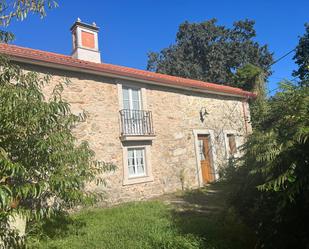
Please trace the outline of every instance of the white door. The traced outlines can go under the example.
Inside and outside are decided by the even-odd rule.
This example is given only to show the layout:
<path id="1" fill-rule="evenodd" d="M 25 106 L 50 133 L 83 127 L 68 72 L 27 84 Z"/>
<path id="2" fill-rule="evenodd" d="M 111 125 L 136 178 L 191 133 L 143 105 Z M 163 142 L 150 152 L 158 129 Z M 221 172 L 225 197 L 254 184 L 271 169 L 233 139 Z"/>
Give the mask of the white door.
<path id="1" fill-rule="evenodd" d="M 141 94 L 140 89 L 137 88 L 123 87 L 122 91 L 123 93 L 123 106 L 125 118 L 125 132 L 128 134 L 141 134 L 143 129 L 143 121 L 141 109 L 142 109 L 141 96 Z"/>

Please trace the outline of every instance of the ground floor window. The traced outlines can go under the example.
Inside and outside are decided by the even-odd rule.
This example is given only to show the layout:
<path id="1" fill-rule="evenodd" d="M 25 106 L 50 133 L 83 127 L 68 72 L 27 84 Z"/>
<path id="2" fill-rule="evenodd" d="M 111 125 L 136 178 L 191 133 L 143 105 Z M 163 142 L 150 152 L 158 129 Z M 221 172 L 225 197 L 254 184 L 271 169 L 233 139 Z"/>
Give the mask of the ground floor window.
<path id="1" fill-rule="evenodd" d="M 134 177 L 145 176 L 146 174 L 146 169 L 145 171 L 146 166 L 145 154 L 145 148 L 129 148 L 128 151 L 128 169 L 129 177 Z"/>
<path id="2" fill-rule="evenodd" d="M 236 142 L 235 135 L 233 134 L 227 134 L 229 149 L 229 154 L 230 156 L 234 156 L 237 152 Z"/>
<path id="3" fill-rule="evenodd" d="M 152 169 L 151 164 L 151 153 L 152 141 L 122 141 L 123 153 L 123 185 L 135 184 L 153 181 Z"/>
<path id="4" fill-rule="evenodd" d="M 228 159 L 232 158 L 239 157 L 238 142 L 239 137 L 238 136 L 236 131 L 226 131 L 224 132 L 224 136 L 226 151 L 226 158 Z"/>

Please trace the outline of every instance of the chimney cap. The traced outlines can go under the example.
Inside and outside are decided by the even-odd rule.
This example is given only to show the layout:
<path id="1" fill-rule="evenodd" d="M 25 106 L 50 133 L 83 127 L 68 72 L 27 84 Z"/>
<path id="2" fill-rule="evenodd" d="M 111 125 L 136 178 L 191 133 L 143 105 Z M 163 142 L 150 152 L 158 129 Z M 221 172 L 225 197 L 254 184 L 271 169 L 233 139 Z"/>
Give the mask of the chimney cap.
<path id="1" fill-rule="evenodd" d="M 94 21 L 92 24 L 90 24 L 82 22 L 80 18 L 78 17 L 76 22 L 74 23 L 70 29 L 72 31 L 78 26 L 80 26 L 86 28 L 90 30 L 97 31 L 99 30 L 99 28 Z"/>

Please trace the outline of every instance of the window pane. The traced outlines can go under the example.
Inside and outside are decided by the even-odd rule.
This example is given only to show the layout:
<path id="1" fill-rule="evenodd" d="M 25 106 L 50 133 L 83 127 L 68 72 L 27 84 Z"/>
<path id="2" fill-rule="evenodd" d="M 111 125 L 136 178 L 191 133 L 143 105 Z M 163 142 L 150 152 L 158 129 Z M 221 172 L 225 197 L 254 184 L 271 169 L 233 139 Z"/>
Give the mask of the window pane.
<path id="1" fill-rule="evenodd" d="M 132 100 L 135 101 L 139 102 L 139 90 L 137 89 L 132 89 Z"/>
<path id="2" fill-rule="evenodd" d="M 134 167 L 129 167 L 129 176 L 134 176 L 135 174 L 135 172 Z"/>
<path id="3" fill-rule="evenodd" d="M 230 155 L 234 155 L 237 151 L 235 137 L 235 135 L 231 134 L 226 135 L 228 136 L 229 148 L 229 153 Z"/>
<path id="4" fill-rule="evenodd" d="M 123 109 L 130 109 L 130 107 L 129 100 L 127 100 L 123 99 Z"/>
<path id="5" fill-rule="evenodd" d="M 132 109 L 136 110 L 140 110 L 140 102 L 138 101 L 133 101 L 132 104 Z"/>
<path id="6" fill-rule="evenodd" d="M 125 100 L 129 100 L 129 89 L 128 88 L 124 88 L 122 89 L 123 95 L 123 99 Z"/>
<path id="7" fill-rule="evenodd" d="M 130 103 L 129 90 L 128 88 L 124 88 L 122 89 L 123 95 L 123 109 L 130 109 Z"/>
<path id="8" fill-rule="evenodd" d="M 128 163 L 129 177 L 140 176 L 144 176 L 145 174 L 145 152 L 144 148 L 131 148 L 133 149 L 128 149 Z"/>
<path id="9" fill-rule="evenodd" d="M 138 89 L 132 89 L 132 107 L 134 110 L 138 110 L 142 109 L 139 107 L 141 107 L 140 98 L 140 90 Z"/>
<path id="10" fill-rule="evenodd" d="M 133 154 L 134 150 L 130 149 L 128 149 L 128 158 L 132 158 L 135 156 Z"/>
<path id="11" fill-rule="evenodd" d="M 137 158 L 141 158 L 143 153 L 143 149 L 136 149 L 136 156 Z"/>
<path id="12" fill-rule="evenodd" d="M 143 165 L 139 165 L 137 168 L 137 174 L 140 175 L 144 175 L 144 166 Z"/>

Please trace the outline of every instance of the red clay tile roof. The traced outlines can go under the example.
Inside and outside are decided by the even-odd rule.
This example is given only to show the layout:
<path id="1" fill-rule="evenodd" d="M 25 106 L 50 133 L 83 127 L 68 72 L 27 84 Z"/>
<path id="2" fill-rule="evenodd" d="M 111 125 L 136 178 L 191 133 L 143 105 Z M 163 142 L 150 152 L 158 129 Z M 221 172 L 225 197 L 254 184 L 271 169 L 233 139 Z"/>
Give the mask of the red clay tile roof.
<path id="1" fill-rule="evenodd" d="M 253 98 L 257 96 L 254 93 L 242 90 L 242 89 L 195 80 L 162 74 L 115 65 L 103 63 L 95 63 L 77 59 L 64 55 L 38 50 L 21 47 L 13 45 L 4 44 L 0 44 L 0 54 L 5 54 L 16 58 L 28 59 L 40 62 L 50 63 L 80 69 L 86 69 L 94 72 L 98 72 L 136 79 L 143 80 L 166 85 L 172 87 L 181 87 L 204 90 L 219 93 L 231 94 L 247 98 Z"/>

